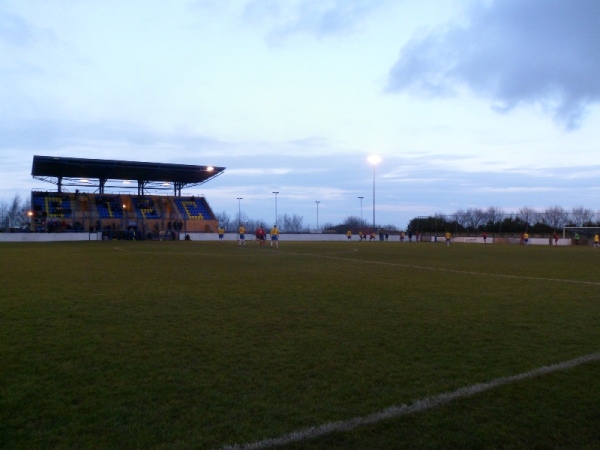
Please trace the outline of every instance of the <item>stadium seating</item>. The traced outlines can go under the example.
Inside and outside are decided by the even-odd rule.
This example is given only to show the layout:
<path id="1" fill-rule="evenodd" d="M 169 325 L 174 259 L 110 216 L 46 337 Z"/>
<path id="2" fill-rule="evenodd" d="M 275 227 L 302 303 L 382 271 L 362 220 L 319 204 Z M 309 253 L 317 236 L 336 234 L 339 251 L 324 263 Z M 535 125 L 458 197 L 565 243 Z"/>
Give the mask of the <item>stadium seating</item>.
<path id="1" fill-rule="evenodd" d="M 67 218 L 72 218 L 72 212 L 70 200 L 70 196 L 67 194 L 37 192 L 32 196 L 33 202 L 32 206 L 35 214 L 43 216 L 50 219 Z"/>
<path id="2" fill-rule="evenodd" d="M 175 203 L 180 214 L 187 220 L 213 220 L 214 218 L 206 201 L 203 197 L 198 198 L 194 197 L 189 198 L 176 198 Z"/>
<path id="3" fill-rule="evenodd" d="M 95 197 L 95 203 L 97 208 L 98 214 L 100 219 L 106 219 L 123 218 L 123 209 L 120 201 L 118 196 L 114 195 L 99 195 Z"/>
<path id="4" fill-rule="evenodd" d="M 31 231 L 42 232 L 102 230 L 109 228 L 113 234 L 117 231 L 136 227 L 147 235 L 162 230 L 214 232 L 217 226 L 215 217 L 205 198 L 192 196 L 178 197 L 145 195 L 81 193 L 78 191 L 74 193 L 40 192 L 34 191 L 31 198 L 32 210 Z"/>
<path id="5" fill-rule="evenodd" d="M 141 219 L 157 219 L 161 218 L 157 211 L 155 207 L 154 200 L 150 197 L 144 197 L 132 196 L 131 199 L 138 218 Z"/>

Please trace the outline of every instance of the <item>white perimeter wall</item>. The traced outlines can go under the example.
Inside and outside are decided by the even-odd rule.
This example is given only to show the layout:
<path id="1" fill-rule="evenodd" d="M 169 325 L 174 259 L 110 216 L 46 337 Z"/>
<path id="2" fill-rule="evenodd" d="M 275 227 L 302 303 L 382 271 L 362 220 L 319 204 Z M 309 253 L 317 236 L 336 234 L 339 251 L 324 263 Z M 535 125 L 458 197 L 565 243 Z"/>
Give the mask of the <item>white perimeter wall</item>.
<path id="1" fill-rule="evenodd" d="M 0 242 L 44 242 L 67 241 L 76 241 L 101 240 L 101 233 L 73 232 L 67 233 L 0 233 Z"/>
<path id="2" fill-rule="evenodd" d="M 0 233 L 0 242 L 43 242 L 66 241 L 92 241 L 101 240 L 101 233 L 86 233 L 88 232 L 74 233 Z M 280 241 L 348 241 L 347 236 L 343 234 L 329 234 L 311 233 L 309 234 L 280 234 Z M 219 236 L 215 233 L 188 233 L 192 241 L 217 241 Z M 457 237 L 452 239 L 452 243 L 476 243 L 483 244 L 484 242 L 482 237 Z M 550 245 L 549 238 L 529 238 L 529 245 Z M 430 242 L 445 243 L 445 237 L 442 235 L 438 236 L 423 236 L 423 241 Z M 238 233 L 225 233 L 224 241 L 237 241 Z M 561 239 L 557 242 L 559 246 L 572 245 L 571 239 Z M 519 244 L 519 238 L 507 238 L 508 244 Z M 399 242 L 399 235 L 390 235 L 389 242 Z M 254 241 L 254 235 L 252 234 L 247 234 L 247 241 Z M 358 235 L 352 235 L 352 242 L 358 242 Z M 487 243 L 490 244 L 494 242 L 493 237 L 487 237 Z M 185 233 L 180 233 L 180 240 L 185 240 Z M 404 244 L 410 244 L 406 236 Z M 378 235 L 375 241 L 379 241 Z"/>

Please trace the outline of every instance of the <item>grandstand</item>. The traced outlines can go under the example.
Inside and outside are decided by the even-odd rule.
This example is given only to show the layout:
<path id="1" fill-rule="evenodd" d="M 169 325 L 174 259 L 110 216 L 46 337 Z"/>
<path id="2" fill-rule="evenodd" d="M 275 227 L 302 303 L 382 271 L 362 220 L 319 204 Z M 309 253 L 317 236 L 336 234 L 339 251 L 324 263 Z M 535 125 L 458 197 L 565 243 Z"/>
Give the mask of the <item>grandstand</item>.
<path id="1" fill-rule="evenodd" d="M 74 158 L 33 156 L 32 177 L 57 185 L 57 191 L 32 191 L 31 198 L 32 211 L 31 232 L 53 232 L 102 231 L 104 237 L 111 238 L 135 235 L 139 238 L 157 238 L 161 236 L 176 238 L 178 232 L 217 232 L 218 222 L 206 198 L 202 196 L 182 196 L 181 189 L 203 184 L 224 172 L 225 167 L 204 166 Z M 171 195 L 155 192 L 172 190 Z M 122 192 L 137 188 L 137 192 Z"/>

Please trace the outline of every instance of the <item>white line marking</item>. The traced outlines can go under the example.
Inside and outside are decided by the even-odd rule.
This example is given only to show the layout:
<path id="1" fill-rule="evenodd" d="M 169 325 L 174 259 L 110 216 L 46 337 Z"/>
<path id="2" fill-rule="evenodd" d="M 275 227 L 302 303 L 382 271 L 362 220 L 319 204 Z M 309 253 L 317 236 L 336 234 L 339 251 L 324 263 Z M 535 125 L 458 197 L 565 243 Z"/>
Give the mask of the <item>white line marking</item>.
<path id="1" fill-rule="evenodd" d="M 318 426 L 297 430 L 283 436 L 261 440 L 253 443 L 231 445 L 223 447 L 223 450 L 247 450 L 262 449 L 299 442 L 337 432 L 346 432 L 365 425 L 375 424 L 381 421 L 427 410 L 453 401 L 460 398 L 468 397 L 499 387 L 524 380 L 568 369 L 591 362 L 600 361 L 600 353 L 594 353 L 574 359 L 551 365 L 541 367 L 531 371 L 511 376 L 497 378 L 489 382 L 476 384 L 457 389 L 457 390 L 414 401 L 408 405 L 404 404 L 393 406 L 367 416 L 357 417 L 344 421 L 337 421 Z"/>
<path id="2" fill-rule="evenodd" d="M 119 247 L 114 247 L 114 250 L 119 251 L 124 253 L 141 254 L 170 255 L 195 256 L 230 256 L 235 253 L 236 256 L 244 255 L 242 256 L 279 255 L 308 256 L 321 256 L 326 257 L 329 255 L 354 253 L 358 251 L 357 247 L 348 250 L 324 253 L 320 254 L 312 253 L 305 253 L 285 252 L 281 251 L 277 248 L 269 248 L 267 251 L 265 247 L 256 247 L 249 245 L 249 251 L 245 250 L 246 246 L 228 246 L 229 248 L 213 253 L 179 252 L 175 252 L 167 251 L 163 252 L 155 251 L 144 251 L 133 249 L 126 249 Z M 264 248 L 265 250 L 257 250 L 261 248 Z M 246 252 L 247 253 L 238 253 L 241 251 Z M 239 250 L 232 250 L 236 248 Z M 257 252 L 254 251 L 256 248 Z"/>
<path id="3" fill-rule="evenodd" d="M 455 269 L 432 267 L 406 264 L 389 262 L 362 260 L 332 256 L 325 254 L 297 254 L 289 252 L 282 252 L 282 253 L 311 256 L 355 262 L 367 264 L 372 264 L 383 265 L 406 268 L 424 270 L 446 272 L 451 273 L 482 276 L 486 276 L 502 278 L 521 279 L 539 281 L 547 281 L 589 285 L 600 286 L 600 282 L 566 279 L 556 278 L 538 277 L 518 275 L 513 275 L 493 273 L 487 273 L 471 271 L 466 271 Z"/>
<path id="4" fill-rule="evenodd" d="M 568 279 L 529 276 L 479 272 L 435 267 L 431 267 L 389 262 L 375 261 L 338 257 L 333 254 L 358 253 L 358 248 L 353 248 L 339 252 L 321 253 L 301 253 L 277 250 L 273 249 L 260 253 L 249 252 L 243 256 L 270 255 L 278 255 L 311 256 L 332 259 L 343 261 L 355 262 L 363 264 L 371 264 L 422 270 L 435 271 L 467 275 L 486 276 L 499 278 L 520 279 L 524 280 L 556 282 L 596 286 L 600 286 L 600 282 Z M 114 247 L 115 250 L 127 253 L 167 255 L 224 256 L 229 256 L 234 252 L 202 253 L 174 252 L 152 252 L 133 250 L 128 250 L 118 247 Z M 237 252 L 235 256 L 241 256 Z"/>

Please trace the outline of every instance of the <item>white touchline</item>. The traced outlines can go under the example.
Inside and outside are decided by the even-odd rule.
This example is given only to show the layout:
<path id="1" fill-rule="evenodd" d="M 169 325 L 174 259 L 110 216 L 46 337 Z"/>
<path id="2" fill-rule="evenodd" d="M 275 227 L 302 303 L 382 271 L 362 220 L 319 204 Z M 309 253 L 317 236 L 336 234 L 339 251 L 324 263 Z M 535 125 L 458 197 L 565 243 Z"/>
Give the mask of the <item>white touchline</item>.
<path id="1" fill-rule="evenodd" d="M 495 277 L 501 278 L 521 279 L 539 281 L 547 281 L 600 286 L 600 282 L 568 279 L 557 278 L 537 277 L 522 275 L 515 275 L 469 271 L 453 269 L 423 266 L 399 263 L 378 261 L 373 261 L 338 257 L 325 254 L 296 254 L 294 255 L 312 256 L 324 258 L 368 264 L 381 265 L 408 268 L 413 269 L 435 271 L 471 275 Z M 286 254 L 295 254 L 289 252 Z"/>
<path id="2" fill-rule="evenodd" d="M 390 262 L 374 261 L 349 258 L 345 258 L 331 255 L 335 253 L 354 253 L 358 251 L 357 247 L 341 252 L 335 252 L 326 254 L 308 253 L 300 253 L 283 251 L 271 252 L 265 252 L 262 254 L 271 256 L 276 255 L 310 256 L 358 263 L 390 266 L 432 271 L 481 276 L 486 276 L 499 278 L 522 279 L 527 280 L 559 282 L 564 283 L 600 286 L 600 282 L 568 279 L 541 277 L 537 277 L 522 275 L 515 275 L 479 272 L 445 268 L 423 266 Z M 215 253 L 199 253 L 177 252 L 148 252 L 133 250 L 126 250 L 119 247 L 114 247 L 114 250 L 127 253 L 167 255 L 204 256 L 229 256 L 230 253 L 224 254 L 223 252 Z M 248 255 L 249 256 L 256 257 L 255 253 Z"/>
<path id="3" fill-rule="evenodd" d="M 336 432 L 349 431 L 361 426 L 377 423 L 384 420 L 427 410 L 454 400 L 471 396 L 502 386 L 528 379 L 568 369 L 591 362 L 600 360 L 600 353 L 594 353 L 574 359 L 551 365 L 541 367 L 531 371 L 511 376 L 497 378 L 489 382 L 480 383 L 460 388 L 454 391 L 443 393 L 438 395 L 417 400 L 408 405 L 404 404 L 393 406 L 367 416 L 357 417 L 344 421 L 338 421 L 294 431 L 288 434 L 274 438 L 269 438 L 252 443 L 231 445 L 223 447 L 223 450 L 244 450 L 263 449 L 310 439 Z"/>

